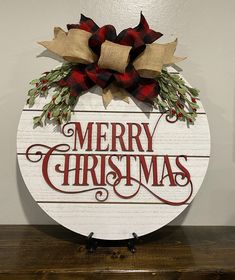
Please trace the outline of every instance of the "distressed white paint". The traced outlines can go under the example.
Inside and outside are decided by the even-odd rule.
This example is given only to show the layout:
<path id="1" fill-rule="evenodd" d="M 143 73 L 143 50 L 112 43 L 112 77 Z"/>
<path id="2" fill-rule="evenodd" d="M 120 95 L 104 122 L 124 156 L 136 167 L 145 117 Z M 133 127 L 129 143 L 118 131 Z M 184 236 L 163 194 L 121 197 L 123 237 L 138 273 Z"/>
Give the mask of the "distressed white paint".
<path id="1" fill-rule="evenodd" d="M 71 146 L 70 154 L 85 153 L 86 141 L 83 149 L 73 152 L 74 137 L 66 137 L 61 133 L 61 129 L 52 125 L 44 127 L 33 128 L 32 121 L 33 115 L 41 113 L 25 106 L 20 121 L 17 138 L 17 146 L 19 165 L 26 185 L 34 198 L 45 212 L 58 222 L 70 229 L 84 235 L 94 232 L 96 238 L 111 239 L 122 239 L 131 238 L 133 231 L 140 236 L 156 230 L 168 223 L 182 212 L 192 200 L 201 186 L 208 166 L 210 151 L 210 137 L 207 118 L 202 105 L 195 125 L 187 127 L 185 122 L 177 122 L 172 124 L 166 121 L 165 115 L 134 99 L 130 98 L 130 104 L 114 99 L 105 111 L 102 102 L 101 92 L 98 88 L 81 96 L 75 108 L 71 121 L 81 123 L 82 128 L 86 128 L 87 122 L 119 122 L 125 125 L 129 122 L 135 122 L 140 124 L 144 122 L 149 123 L 150 131 L 153 131 L 156 122 L 160 119 L 154 135 L 153 147 L 154 153 L 146 152 L 139 152 L 135 144 L 133 154 L 158 155 L 158 176 L 162 175 L 163 161 L 163 155 L 169 155 L 173 171 L 179 171 L 175 163 L 175 155 L 188 155 L 188 160 L 184 164 L 191 174 L 191 180 L 193 184 L 193 195 L 187 203 L 179 206 L 172 206 L 164 203 L 153 195 L 145 188 L 141 187 L 137 195 L 130 199 L 123 199 L 116 195 L 110 186 L 105 187 L 109 193 L 108 199 L 103 202 L 98 202 L 95 198 L 96 190 L 77 194 L 60 193 L 49 187 L 42 176 L 42 161 L 34 163 L 27 160 L 25 154 L 27 148 L 33 144 L 44 144 L 52 147 L 58 144 L 65 143 Z M 55 171 L 55 166 L 59 163 L 63 166 L 64 156 L 56 155 L 50 159 L 49 172 L 51 181 L 63 191 L 81 191 L 95 187 L 89 179 L 89 186 L 73 186 L 74 178 L 74 172 L 69 173 L 69 186 L 62 186 L 63 176 Z M 164 199 L 176 202 L 183 201 L 190 193 L 190 187 L 169 187 L 169 180 L 164 187 L 154 187 L 150 184 L 142 181 L 149 190 Z M 132 195 L 137 189 L 139 184 L 135 184 L 122 188 L 122 181 L 118 189 L 122 195 Z M 132 176 L 138 179 L 138 160 L 132 162 L 131 168 Z M 34 108 L 41 109 L 47 100 L 41 98 Z M 143 147 L 147 147 L 147 140 L 142 133 L 140 139 Z M 108 144 L 111 137 L 110 130 L 106 128 L 107 138 L 104 144 Z M 125 175 L 125 162 L 123 160 L 118 166 Z M 75 168 L 75 157 L 71 156 L 70 168 Z M 92 139 L 92 143 L 96 144 L 97 136 L 95 130 Z M 130 154 L 130 152 L 123 152 L 119 150 L 114 154 Z M 98 153 L 112 155 L 111 151 L 102 151 Z M 127 143 L 129 135 L 125 135 L 123 140 Z M 29 151 L 33 153 L 38 151 L 37 147 Z M 40 151 L 46 153 L 48 149 L 42 148 Z M 151 157 L 147 157 L 146 161 L 149 165 Z M 108 167 L 105 171 L 107 173 L 112 170 Z M 36 159 L 37 155 L 31 155 L 32 159 Z M 90 154 L 97 154 L 94 149 Z M 97 176 L 98 182 L 100 178 L 99 172 Z M 68 124 L 68 128 L 74 127 Z M 149 179 L 152 180 L 152 174 Z"/>

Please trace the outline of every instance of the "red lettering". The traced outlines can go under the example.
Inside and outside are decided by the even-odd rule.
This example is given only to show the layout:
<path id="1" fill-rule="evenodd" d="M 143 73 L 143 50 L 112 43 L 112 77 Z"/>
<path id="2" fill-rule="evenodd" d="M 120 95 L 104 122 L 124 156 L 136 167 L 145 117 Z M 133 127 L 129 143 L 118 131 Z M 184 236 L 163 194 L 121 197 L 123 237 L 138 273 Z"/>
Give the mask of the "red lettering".
<path id="1" fill-rule="evenodd" d="M 78 154 L 75 155 L 76 159 L 75 171 L 75 175 L 74 184 L 72 184 L 76 186 L 80 185 L 79 181 L 80 177 L 80 172 L 82 169 L 80 166 L 81 158 L 82 157 Z"/>
<path id="2" fill-rule="evenodd" d="M 147 123 L 142 123 L 143 126 L 148 140 L 147 143 L 148 143 L 148 147 L 147 151 L 149 152 L 153 152 L 153 136 L 154 134 L 155 130 L 154 128 L 152 135 L 150 132 L 149 128 L 149 124 Z"/>
<path id="3" fill-rule="evenodd" d="M 121 123 L 111 123 L 112 129 L 112 147 L 111 151 L 118 151 L 117 148 L 117 141 L 115 140 L 118 140 L 122 151 L 128 151 L 124 143 L 123 136 L 125 132 L 125 126 Z M 117 128 L 118 127 L 119 127 L 121 131 L 120 132 L 118 135 Z"/>
<path id="4" fill-rule="evenodd" d="M 131 182 L 131 158 L 134 158 L 135 161 L 137 156 L 133 155 L 123 155 L 122 154 L 121 159 L 124 158 L 126 159 L 126 182 L 125 186 L 132 186 L 133 184 Z"/>
<path id="5" fill-rule="evenodd" d="M 82 185 L 88 186 L 88 173 L 90 173 L 93 183 L 96 186 L 100 185 L 97 180 L 95 169 L 97 167 L 98 161 L 97 156 L 95 155 L 84 155 L 83 174 L 83 180 Z M 88 167 L 88 164 L 89 160 L 87 159 L 91 159 L 93 162 L 91 167 Z"/>
<path id="6" fill-rule="evenodd" d="M 162 183 L 164 179 L 164 178 L 168 177 L 170 182 L 170 186 L 176 186 L 176 185 L 173 174 L 171 166 L 169 159 L 170 158 L 166 155 L 165 154 L 164 159 L 162 174 L 162 177 L 160 182 Z M 167 170 L 167 175 L 164 175 L 165 170 L 165 166 Z"/>
<path id="7" fill-rule="evenodd" d="M 135 140 L 137 146 L 139 151 L 144 151 L 142 146 L 141 144 L 140 137 L 142 129 L 141 130 L 141 125 L 140 125 L 136 123 L 127 123 L 128 129 L 128 143 L 129 149 L 127 150 L 132 151 L 134 151 L 133 146 L 133 140 Z M 136 127 L 137 131 L 135 135 L 134 135 L 133 131 L 133 127 Z"/>
<path id="8" fill-rule="evenodd" d="M 106 126 L 107 129 L 109 127 L 109 123 L 105 122 L 106 123 L 100 122 L 96 124 L 97 126 L 97 144 L 96 151 L 108 151 L 109 149 L 109 145 L 105 146 L 107 147 L 102 149 L 101 144 L 101 139 L 104 139 L 106 142 L 106 133 L 105 131 L 102 135 L 102 126 Z"/>
<path id="9" fill-rule="evenodd" d="M 147 168 L 146 159 L 145 161 L 145 156 L 141 155 L 139 155 L 139 159 L 140 167 L 139 165 L 140 173 L 140 182 L 142 179 L 142 173 L 141 175 L 142 169 L 144 174 L 146 182 L 148 183 L 149 181 L 150 176 L 152 173 L 152 186 L 163 186 L 163 183 L 159 184 L 158 179 L 157 159 L 157 158 L 156 154 L 151 157 L 151 162 L 149 168 Z"/>
<path id="10" fill-rule="evenodd" d="M 183 155 L 181 156 L 177 156 L 176 159 L 176 164 L 178 168 L 183 172 L 181 173 L 183 178 L 185 178 L 186 177 L 188 181 L 189 182 L 191 178 L 191 176 L 188 170 L 181 164 L 179 159 L 182 158 L 186 161 L 187 161 L 187 156 Z"/>
<path id="11" fill-rule="evenodd" d="M 86 137 L 87 139 L 87 146 L 86 151 L 92 151 L 92 128 L 94 123 L 92 122 L 88 122 L 86 129 L 85 134 L 83 134 L 80 122 L 76 122 L 75 125 L 75 132 L 74 143 L 74 147 L 73 151 L 77 151 L 77 137 L 78 137 L 80 145 L 80 149 L 82 149 L 84 145 Z"/>

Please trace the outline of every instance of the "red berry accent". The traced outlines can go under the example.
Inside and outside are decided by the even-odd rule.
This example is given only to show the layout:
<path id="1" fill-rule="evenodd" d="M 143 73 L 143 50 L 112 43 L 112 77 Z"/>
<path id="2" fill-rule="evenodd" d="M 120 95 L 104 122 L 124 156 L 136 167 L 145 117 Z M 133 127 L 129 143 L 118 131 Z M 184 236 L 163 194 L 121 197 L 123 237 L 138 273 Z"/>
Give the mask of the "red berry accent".
<path id="1" fill-rule="evenodd" d="M 192 123 L 192 119 L 190 117 L 189 122 Z"/>
<path id="2" fill-rule="evenodd" d="M 35 86 L 38 87 L 39 83 L 36 83 Z"/>
<path id="3" fill-rule="evenodd" d="M 179 117 L 183 117 L 183 115 L 180 111 L 180 114 L 179 112 L 177 116 Z"/>
<path id="4" fill-rule="evenodd" d="M 196 103 L 196 99 L 194 98 L 191 99 L 193 103 Z"/>
<path id="5" fill-rule="evenodd" d="M 42 87 L 42 91 L 46 91 L 48 88 L 49 87 L 46 86 Z"/>
<path id="6" fill-rule="evenodd" d="M 43 80 L 41 81 L 43 84 L 47 83 L 47 80 Z"/>
<path id="7" fill-rule="evenodd" d="M 176 112 L 173 108 L 172 110 L 172 115 L 175 115 L 176 113 Z"/>
<path id="8" fill-rule="evenodd" d="M 50 120 L 51 114 L 51 112 L 48 112 L 47 116 Z"/>
<path id="9" fill-rule="evenodd" d="M 77 97 L 78 95 L 77 96 L 76 92 L 72 91 L 74 92 L 70 92 L 70 95 L 73 97 Z"/>
<path id="10" fill-rule="evenodd" d="M 198 110 L 196 108 L 192 108 L 194 109 L 192 110 L 196 112 Z"/>

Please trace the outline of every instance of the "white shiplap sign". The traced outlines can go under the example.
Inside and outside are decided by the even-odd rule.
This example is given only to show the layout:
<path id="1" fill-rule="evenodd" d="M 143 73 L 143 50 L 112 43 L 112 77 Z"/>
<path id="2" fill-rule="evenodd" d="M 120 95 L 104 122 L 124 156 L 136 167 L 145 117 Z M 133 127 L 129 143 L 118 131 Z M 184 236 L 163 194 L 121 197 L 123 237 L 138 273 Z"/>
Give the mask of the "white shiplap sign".
<path id="1" fill-rule="evenodd" d="M 26 106 L 23 110 L 18 129 L 17 142 L 17 150 L 20 169 L 26 185 L 35 200 L 46 213 L 59 223 L 73 231 L 85 235 L 94 232 L 94 237 L 104 239 L 123 239 L 132 238 L 133 231 L 139 236 L 149 233 L 167 224 L 182 212 L 192 200 L 202 184 L 208 165 L 210 153 L 210 138 L 207 118 L 201 103 L 195 125 L 188 127 L 185 122 L 169 122 L 167 115 L 161 113 L 145 104 L 134 99 L 130 99 L 130 104 L 114 99 L 106 110 L 103 106 L 100 89 L 96 88 L 80 97 L 73 114 L 70 122 L 59 127 L 48 124 L 44 127 L 33 128 L 32 120 L 34 116 L 40 114 L 43 106 L 50 99 L 40 99 L 31 110 Z"/>

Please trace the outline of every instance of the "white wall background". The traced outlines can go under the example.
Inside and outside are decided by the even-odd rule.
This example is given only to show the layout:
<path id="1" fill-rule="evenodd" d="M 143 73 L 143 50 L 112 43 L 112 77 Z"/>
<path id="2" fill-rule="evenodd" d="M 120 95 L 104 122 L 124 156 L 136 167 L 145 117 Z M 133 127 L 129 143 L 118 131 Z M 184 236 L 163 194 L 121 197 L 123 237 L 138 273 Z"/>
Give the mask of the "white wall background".
<path id="1" fill-rule="evenodd" d="M 176 36 L 180 39 L 177 54 L 189 58 L 180 64 L 184 70 L 183 74 L 190 83 L 201 90 L 201 99 L 207 112 L 211 131 L 212 145 L 212 155 L 208 172 L 201 189 L 191 206 L 172 223 L 188 225 L 235 225 L 235 107 L 235 72 L 235 38 L 234 34 L 235 22 L 235 0 L 99 0 L 34 0 L 8 1 L 0 0 L 0 62 L 0 121 L 1 125 L 0 148 L 0 224 L 41 224 L 54 223 L 36 204 L 31 197 L 23 182 L 17 166 L 16 155 L 16 135 L 18 122 L 26 99 L 29 81 L 57 65 L 58 61 L 45 57 L 40 57 L 43 48 L 35 43 L 38 41 L 51 38 L 53 26 L 65 27 L 66 23 L 75 23 L 79 21 L 81 12 L 92 18 L 100 25 L 110 23 L 114 25 L 118 31 L 130 26 L 135 26 L 139 20 L 139 14 L 141 9 L 152 28 L 160 31 L 166 35 L 161 41 L 168 41 L 170 36 Z"/>

